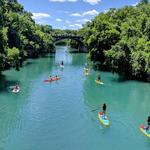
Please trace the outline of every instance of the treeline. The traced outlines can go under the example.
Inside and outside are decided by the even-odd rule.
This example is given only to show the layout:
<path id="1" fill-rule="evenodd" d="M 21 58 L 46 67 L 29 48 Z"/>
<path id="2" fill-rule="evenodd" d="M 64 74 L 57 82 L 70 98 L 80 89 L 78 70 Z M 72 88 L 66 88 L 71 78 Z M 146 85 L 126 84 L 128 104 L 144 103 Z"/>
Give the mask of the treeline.
<path id="1" fill-rule="evenodd" d="M 52 33 L 52 27 L 47 25 L 46 26 L 42 25 L 37 25 L 33 19 L 32 18 L 32 14 L 24 10 L 23 6 L 18 3 L 17 0 L 0 0 L 0 72 L 5 69 L 7 68 L 14 67 L 18 70 L 22 63 L 26 58 L 30 58 L 37 57 L 42 53 L 48 52 L 52 51 L 54 47 L 53 44 L 53 40 L 51 35 Z"/>
<path id="2" fill-rule="evenodd" d="M 107 70 L 118 73 L 128 78 L 141 80 L 150 81 L 150 5 L 147 0 L 142 0 L 138 5 L 134 6 L 127 6 L 123 8 L 119 9 L 115 9 L 113 8 L 109 10 L 109 11 L 105 13 L 101 13 L 97 16 L 90 22 L 88 22 L 83 26 L 84 27 L 77 32 L 84 37 L 84 42 L 89 50 L 89 56 L 94 63 L 97 64 L 99 68 Z"/>

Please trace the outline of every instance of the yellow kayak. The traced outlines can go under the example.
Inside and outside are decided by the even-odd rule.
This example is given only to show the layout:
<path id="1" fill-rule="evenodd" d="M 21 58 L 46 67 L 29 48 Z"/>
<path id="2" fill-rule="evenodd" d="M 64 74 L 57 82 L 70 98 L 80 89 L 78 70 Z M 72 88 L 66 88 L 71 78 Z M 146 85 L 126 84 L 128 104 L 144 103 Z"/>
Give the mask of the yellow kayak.
<path id="1" fill-rule="evenodd" d="M 110 122 L 107 116 L 102 113 L 104 112 L 99 112 L 98 115 L 98 117 L 100 121 L 103 125 L 108 126 L 110 125 Z"/>
<path id="2" fill-rule="evenodd" d="M 143 126 L 145 125 L 141 125 L 140 127 L 140 131 L 145 135 L 150 138 L 150 130 L 146 131 L 145 127 Z"/>
<path id="3" fill-rule="evenodd" d="M 89 72 L 84 72 L 84 76 L 85 74 L 86 76 L 89 75 Z"/>
<path id="4" fill-rule="evenodd" d="M 85 76 L 89 75 L 89 69 L 85 68 L 84 69 L 84 75 L 87 75 Z"/>
<path id="5" fill-rule="evenodd" d="M 101 85 L 105 83 L 102 82 L 97 80 L 94 81 L 98 84 L 102 84 Z"/>

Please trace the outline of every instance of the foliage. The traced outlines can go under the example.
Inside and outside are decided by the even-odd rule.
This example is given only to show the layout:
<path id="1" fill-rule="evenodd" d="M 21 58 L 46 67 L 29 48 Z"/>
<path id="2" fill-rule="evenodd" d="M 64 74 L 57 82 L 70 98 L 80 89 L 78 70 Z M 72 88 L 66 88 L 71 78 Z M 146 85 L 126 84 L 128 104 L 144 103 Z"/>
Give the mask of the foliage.
<path id="1" fill-rule="evenodd" d="M 24 10 L 23 6 L 18 3 L 17 0 L 0 0 L 0 71 L 4 69 L 5 69 L 6 66 L 11 65 L 9 66 L 14 66 L 14 62 L 19 59 L 22 60 L 26 57 L 38 57 L 40 53 L 43 53 L 52 51 L 54 47 L 53 43 L 52 32 L 52 27 L 47 25 L 37 25 L 33 19 L 32 18 L 32 14 Z M 17 63 L 19 63 L 18 60 Z"/>
<path id="2" fill-rule="evenodd" d="M 150 81 L 150 21 L 149 17 L 150 11 L 150 5 L 148 0 L 142 0 L 139 4 L 135 6 L 127 6 L 123 8 L 119 9 L 111 9 L 105 13 L 101 13 L 97 16 L 90 22 L 87 22 L 82 29 L 77 32 L 84 37 L 84 44 L 88 47 L 91 60 L 95 62 L 95 63 L 99 62 L 101 68 L 104 68 L 113 72 L 117 72 L 117 73 L 125 75 L 126 77 L 139 79 L 143 80 Z"/>

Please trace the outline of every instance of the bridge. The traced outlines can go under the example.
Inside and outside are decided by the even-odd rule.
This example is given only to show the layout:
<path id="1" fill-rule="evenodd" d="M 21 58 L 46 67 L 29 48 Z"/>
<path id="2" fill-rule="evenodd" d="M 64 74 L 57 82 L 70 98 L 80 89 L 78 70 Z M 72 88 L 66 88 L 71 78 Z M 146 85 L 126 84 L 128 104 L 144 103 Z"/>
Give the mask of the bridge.
<path id="1" fill-rule="evenodd" d="M 64 39 L 71 39 L 77 41 L 79 43 L 79 47 L 78 48 L 79 52 L 87 52 L 87 50 L 83 43 L 84 38 L 81 36 L 75 35 L 71 35 L 68 34 L 64 35 L 53 35 L 54 43 L 55 43 Z"/>

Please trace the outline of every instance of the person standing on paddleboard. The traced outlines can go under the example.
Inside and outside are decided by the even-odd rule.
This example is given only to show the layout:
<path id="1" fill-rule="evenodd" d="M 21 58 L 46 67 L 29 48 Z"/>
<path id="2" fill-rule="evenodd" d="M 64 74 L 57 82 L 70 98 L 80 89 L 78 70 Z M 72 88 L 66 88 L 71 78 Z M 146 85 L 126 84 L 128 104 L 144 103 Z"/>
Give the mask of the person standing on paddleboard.
<path id="1" fill-rule="evenodd" d="M 146 128 L 147 131 L 150 130 L 150 117 L 149 115 L 147 120 L 148 126 Z"/>
<path id="2" fill-rule="evenodd" d="M 62 66 L 64 66 L 63 60 L 61 63 Z"/>
<path id="3" fill-rule="evenodd" d="M 97 81 L 101 81 L 100 73 L 97 78 Z"/>
<path id="4" fill-rule="evenodd" d="M 103 110 L 103 114 L 106 114 L 106 109 L 107 107 L 105 103 L 104 103 L 102 108 Z"/>

